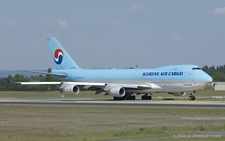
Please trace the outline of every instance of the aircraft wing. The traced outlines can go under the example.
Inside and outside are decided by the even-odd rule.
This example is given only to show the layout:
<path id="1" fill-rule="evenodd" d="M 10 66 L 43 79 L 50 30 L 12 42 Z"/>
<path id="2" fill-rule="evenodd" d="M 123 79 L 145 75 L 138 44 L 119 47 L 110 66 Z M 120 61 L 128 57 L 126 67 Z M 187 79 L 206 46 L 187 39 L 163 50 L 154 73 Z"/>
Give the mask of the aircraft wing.
<path id="1" fill-rule="evenodd" d="M 14 83 L 18 83 L 22 85 L 35 85 L 39 84 L 51 85 L 55 85 L 60 91 L 61 92 L 71 93 L 78 94 L 80 90 L 80 88 L 96 91 L 95 94 L 98 94 L 102 92 L 105 92 L 111 95 L 111 96 L 120 97 L 124 96 L 126 92 L 126 90 L 133 89 L 131 90 L 136 90 L 155 89 L 161 89 L 161 87 L 153 83 L 134 84 L 130 84 L 108 83 L 88 82 L 16 82 Z"/>
<path id="2" fill-rule="evenodd" d="M 14 82 L 22 85 L 45 85 L 43 84 L 50 85 L 59 85 L 63 83 L 61 82 Z"/>
<path id="3" fill-rule="evenodd" d="M 101 87 L 107 87 L 107 86 L 111 88 L 114 87 L 118 86 L 126 88 L 141 89 L 148 89 L 161 88 L 161 87 L 153 83 L 136 84 L 124 84 L 110 83 L 106 83 L 90 82 L 16 82 L 14 83 L 18 83 L 22 85 L 39 85 L 37 84 L 42 85 L 42 84 L 49 85 L 65 85 L 63 86 L 72 85 L 84 86 Z"/>
<path id="4" fill-rule="evenodd" d="M 104 86 L 107 84 L 103 83 L 88 82 L 16 82 L 14 83 L 18 83 L 22 85 L 39 85 L 37 84 L 42 85 L 42 84 L 49 85 L 74 85 L 87 86 L 85 85 L 92 86 Z"/>

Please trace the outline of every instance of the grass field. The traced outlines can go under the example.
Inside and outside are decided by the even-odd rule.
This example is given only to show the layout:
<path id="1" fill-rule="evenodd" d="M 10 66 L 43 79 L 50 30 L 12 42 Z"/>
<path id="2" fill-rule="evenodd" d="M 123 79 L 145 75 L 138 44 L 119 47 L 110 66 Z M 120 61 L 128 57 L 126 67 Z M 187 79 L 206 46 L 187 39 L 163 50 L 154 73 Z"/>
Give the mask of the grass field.
<path id="1" fill-rule="evenodd" d="M 24 141 L 37 140 L 46 141 L 65 140 L 70 141 L 74 140 L 78 141 L 101 140 L 131 139 L 170 137 L 166 140 L 171 140 L 175 139 L 180 140 L 185 140 L 188 138 L 176 138 L 182 135 L 192 135 L 198 134 L 202 131 L 225 131 L 225 109 L 221 108 L 177 108 L 155 107 L 119 107 L 103 106 L 105 107 L 97 106 L 67 106 L 35 105 L 4 105 L 0 105 L 0 140 L 6 141 L 13 140 Z M 217 139 L 223 141 L 225 137 L 220 135 Z M 214 137 L 207 137 L 206 140 L 217 140 Z M 193 139 L 194 140 L 205 140 L 204 138 Z"/>
<path id="2" fill-rule="evenodd" d="M 169 141 L 170 140 L 187 140 L 202 141 L 215 140 L 224 141 L 225 139 L 225 108 L 187 108 L 147 107 L 126 107 L 104 106 L 74 106 L 33 105 L 10 105 L 0 104 L 0 141 L 9 141 L 13 140 L 24 141 L 58 141 L 74 141 L 119 140 L 132 139 L 125 141 L 130 141 L 135 139 L 139 140 L 144 139 L 148 140 L 152 139 Z M 0 98 L 57 98 L 61 97 L 61 93 L 57 92 L 0 92 Z M 112 96 L 104 96 L 104 94 L 96 95 L 92 92 L 82 92 L 77 95 L 65 95 L 65 98 L 93 98 L 96 100 L 111 100 Z M 225 92 L 218 92 L 211 90 L 204 90 L 196 92 L 196 97 L 201 96 L 223 96 Z M 153 99 L 157 99 L 158 96 L 166 97 L 170 96 L 169 94 L 153 94 Z M 210 133 L 212 131 L 222 131 L 224 134 L 219 136 L 214 135 Z M 211 131 L 204 135 L 200 136 L 202 131 Z M 218 100 L 209 98 L 204 99 L 199 98 L 198 100 Z M 187 97 L 184 98 L 179 100 L 187 100 Z M 139 95 L 136 99 L 140 99 Z M 221 101 L 225 99 L 217 99 Z"/>

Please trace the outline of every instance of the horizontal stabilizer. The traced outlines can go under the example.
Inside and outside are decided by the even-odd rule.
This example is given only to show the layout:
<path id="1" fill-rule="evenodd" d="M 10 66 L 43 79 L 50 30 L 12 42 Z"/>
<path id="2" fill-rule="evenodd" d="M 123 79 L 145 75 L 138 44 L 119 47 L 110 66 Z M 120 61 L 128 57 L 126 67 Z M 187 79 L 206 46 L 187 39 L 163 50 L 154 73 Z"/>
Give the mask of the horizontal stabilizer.
<path id="1" fill-rule="evenodd" d="M 58 74 L 54 73 L 43 72 L 35 71 L 27 70 L 25 70 L 23 71 L 36 73 L 48 75 L 59 76 L 64 77 L 69 76 L 67 74 L 63 73 Z"/>

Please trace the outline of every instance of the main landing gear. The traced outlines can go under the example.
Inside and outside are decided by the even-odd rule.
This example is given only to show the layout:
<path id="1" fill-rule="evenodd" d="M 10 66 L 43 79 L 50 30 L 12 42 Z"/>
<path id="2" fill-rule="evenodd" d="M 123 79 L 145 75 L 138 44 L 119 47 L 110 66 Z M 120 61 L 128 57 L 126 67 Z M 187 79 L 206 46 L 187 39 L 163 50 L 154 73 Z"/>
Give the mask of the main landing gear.
<path id="1" fill-rule="evenodd" d="M 114 97 L 114 100 L 135 100 L 136 98 L 136 97 L 131 95 L 131 94 L 126 93 L 125 96 L 121 97 Z M 152 98 L 152 96 L 151 95 L 147 95 L 149 94 L 147 93 L 140 98 L 143 100 L 151 100 Z"/>
<path id="2" fill-rule="evenodd" d="M 195 100 L 195 96 L 193 94 L 194 92 L 193 91 L 189 94 L 191 95 L 187 98 L 190 100 Z"/>
<path id="3" fill-rule="evenodd" d="M 130 95 L 132 94 L 126 93 L 125 96 L 121 97 L 114 97 L 114 100 L 135 100 L 136 98 L 137 97 Z"/>
<path id="4" fill-rule="evenodd" d="M 148 96 L 148 93 L 147 93 L 141 97 L 143 101 L 144 100 L 151 100 L 152 98 L 152 96 Z"/>

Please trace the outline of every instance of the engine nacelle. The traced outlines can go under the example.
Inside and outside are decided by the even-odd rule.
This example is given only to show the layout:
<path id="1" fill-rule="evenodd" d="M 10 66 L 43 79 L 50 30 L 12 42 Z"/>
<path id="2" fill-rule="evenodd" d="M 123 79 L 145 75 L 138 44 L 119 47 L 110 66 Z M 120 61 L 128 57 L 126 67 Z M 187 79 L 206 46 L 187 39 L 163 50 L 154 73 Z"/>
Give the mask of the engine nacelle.
<path id="1" fill-rule="evenodd" d="M 175 96 L 185 96 L 186 92 L 168 92 L 168 94 L 171 94 Z"/>
<path id="2" fill-rule="evenodd" d="M 74 85 L 70 85 L 66 86 L 62 88 L 62 92 L 71 93 L 78 94 L 80 90 L 79 87 L 80 86 Z"/>
<path id="3" fill-rule="evenodd" d="M 112 87 L 109 91 L 108 89 L 108 94 L 114 97 L 122 97 L 126 94 L 126 90 L 122 87 L 117 87 L 113 88 Z"/>

